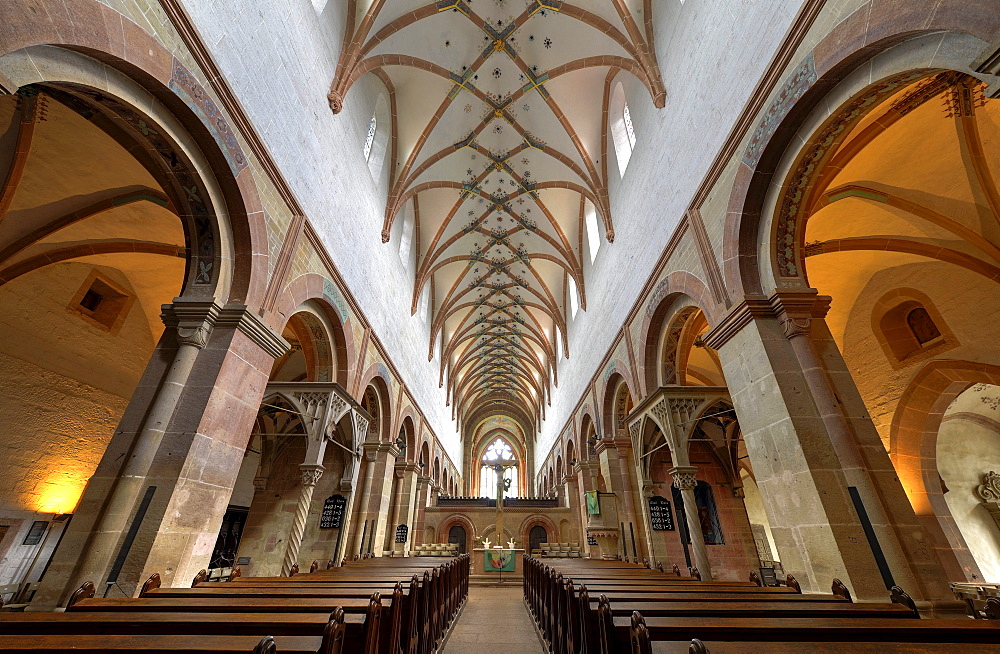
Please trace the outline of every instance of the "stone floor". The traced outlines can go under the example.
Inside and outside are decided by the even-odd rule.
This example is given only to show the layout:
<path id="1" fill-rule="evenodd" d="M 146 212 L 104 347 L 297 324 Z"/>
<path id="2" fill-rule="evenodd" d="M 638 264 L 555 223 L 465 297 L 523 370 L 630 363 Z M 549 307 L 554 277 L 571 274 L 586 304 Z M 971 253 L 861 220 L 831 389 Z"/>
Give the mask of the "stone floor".
<path id="1" fill-rule="evenodd" d="M 482 654 L 486 652 L 503 652 L 507 654 L 545 654 L 536 634 L 533 622 L 524 604 L 522 588 L 519 583 L 508 588 L 501 588 L 494 586 L 470 586 L 468 600 L 444 647 L 443 654 Z"/>

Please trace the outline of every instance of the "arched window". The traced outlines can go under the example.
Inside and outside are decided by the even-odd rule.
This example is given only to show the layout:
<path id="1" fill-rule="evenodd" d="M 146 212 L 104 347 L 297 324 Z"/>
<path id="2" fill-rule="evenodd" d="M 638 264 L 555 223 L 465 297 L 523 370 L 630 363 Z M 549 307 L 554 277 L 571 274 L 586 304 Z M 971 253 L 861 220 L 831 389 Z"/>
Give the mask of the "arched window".
<path id="1" fill-rule="evenodd" d="M 634 149 L 636 144 L 636 137 L 633 124 L 631 119 L 629 107 L 626 102 L 623 111 L 623 118 L 630 148 Z"/>
<path id="2" fill-rule="evenodd" d="M 958 344 L 945 322 L 928 297 L 912 289 L 895 289 L 877 302 L 874 308 L 872 329 L 891 363 L 897 367 L 915 364 L 931 356 L 936 356 Z"/>
<path id="3" fill-rule="evenodd" d="M 601 236 L 597 219 L 596 207 L 587 199 L 584 206 L 585 225 L 591 262 L 593 263 L 601 246 Z"/>
<path id="4" fill-rule="evenodd" d="M 908 312 L 906 319 L 907 325 L 919 344 L 923 345 L 941 336 L 941 332 L 933 321 L 927 310 L 922 307 L 917 307 Z"/>
<path id="5" fill-rule="evenodd" d="M 363 151 L 366 161 L 369 160 L 377 129 L 377 119 L 375 114 L 373 113 L 370 122 L 365 142 Z"/>
<path id="6" fill-rule="evenodd" d="M 571 318 L 575 318 L 576 315 L 579 309 L 579 297 L 576 282 L 572 276 L 568 276 L 568 288 L 569 300 L 571 311 Z"/>
<path id="7" fill-rule="evenodd" d="M 512 466 L 504 469 L 504 479 L 510 480 L 510 491 L 504 493 L 505 497 L 516 495 L 518 482 L 516 465 L 517 461 L 516 456 L 508 443 L 501 438 L 497 438 L 485 451 L 481 460 L 482 464 L 480 478 L 480 496 L 488 497 L 494 500 L 497 496 L 497 473 L 492 466 L 502 462 Z"/>
<path id="8" fill-rule="evenodd" d="M 626 100 L 623 86 L 620 82 L 615 87 L 611 97 L 610 110 L 610 128 L 618 164 L 619 173 L 623 177 L 637 142 L 637 139 L 629 107 Z"/>

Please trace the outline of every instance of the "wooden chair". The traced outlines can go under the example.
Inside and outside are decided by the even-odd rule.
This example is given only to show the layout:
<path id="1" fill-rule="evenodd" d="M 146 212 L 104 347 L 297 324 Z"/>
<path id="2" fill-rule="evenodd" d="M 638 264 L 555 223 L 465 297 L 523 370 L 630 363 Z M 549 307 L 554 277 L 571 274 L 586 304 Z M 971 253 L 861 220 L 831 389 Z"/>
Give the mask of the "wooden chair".
<path id="1" fill-rule="evenodd" d="M 139 593 L 139 597 L 143 597 L 150 591 L 161 587 L 161 579 L 159 573 L 153 573 L 143 584 Z"/>
<path id="2" fill-rule="evenodd" d="M 631 618 L 630 639 L 632 654 L 652 654 L 652 646 L 648 630 L 642 616 L 638 611 L 634 611 Z"/>
<path id="3" fill-rule="evenodd" d="M 996 597 L 988 597 L 985 604 L 984 614 L 985 618 L 991 620 L 1000 620 L 1000 598 Z"/>
<path id="4" fill-rule="evenodd" d="M 95 597 L 96 592 L 94 584 L 90 581 L 86 581 L 72 594 L 66 606 L 66 610 L 70 610 L 75 604 L 84 599 L 89 599 Z"/>

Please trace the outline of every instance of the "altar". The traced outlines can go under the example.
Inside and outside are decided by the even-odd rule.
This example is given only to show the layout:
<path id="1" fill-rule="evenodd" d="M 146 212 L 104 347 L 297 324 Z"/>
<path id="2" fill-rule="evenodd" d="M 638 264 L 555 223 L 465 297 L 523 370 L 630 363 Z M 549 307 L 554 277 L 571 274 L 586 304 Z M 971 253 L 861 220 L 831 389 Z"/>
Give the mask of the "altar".
<path id="1" fill-rule="evenodd" d="M 485 576 L 503 583 L 504 573 L 508 573 L 510 582 L 521 578 L 523 568 L 522 557 L 525 551 L 523 548 L 492 548 L 488 549 L 482 548 L 475 548 L 473 553 L 472 576 L 481 578 Z"/>

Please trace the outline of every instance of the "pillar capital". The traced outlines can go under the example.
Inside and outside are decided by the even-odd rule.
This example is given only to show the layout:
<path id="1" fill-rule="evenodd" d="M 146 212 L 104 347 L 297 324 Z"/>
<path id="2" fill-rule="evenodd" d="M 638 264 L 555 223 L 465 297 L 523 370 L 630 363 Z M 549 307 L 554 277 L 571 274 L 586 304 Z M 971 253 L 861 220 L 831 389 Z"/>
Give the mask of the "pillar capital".
<path id="1" fill-rule="evenodd" d="M 234 305 L 221 307 L 213 301 L 193 301 L 176 298 L 172 304 L 161 305 L 161 318 L 166 326 L 177 329 L 179 343 L 183 345 L 191 345 L 200 349 L 207 345 L 210 334 L 216 326 L 226 326 L 240 331 L 274 358 L 278 358 L 290 349 L 290 344 L 245 305 Z"/>
<path id="2" fill-rule="evenodd" d="M 415 473 L 419 473 L 420 469 L 419 465 L 415 463 L 410 462 L 403 460 L 405 461 L 395 462 L 395 471 L 398 473 L 403 473 L 408 472 Z"/>
<path id="3" fill-rule="evenodd" d="M 769 303 L 775 316 L 778 320 L 787 339 L 808 335 L 813 319 L 823 319 L 829 311 L 831 299 L 829 296 L 820 296 L 816 290 L 811 288 L 777 290 L 769 297 Z"/>
<path id="4" fill-rule="evenodd" d="M 302 464 L 299 466 L 301 475 L 302 483 L 305 486 L 314 486 L 322 476 L 325 470 L 324 465 L 314 464 Z"/>
<path id="5" fill-rule="evenodd" d="M 694 489 L 697 485 L 696 472 L 697 474 L 697 467 L 691 466 L 677 466 L 668 470 L 668 474 L 670 474 L 673 480 L 673 486 L 681 490 L 690 489 Z"/>

